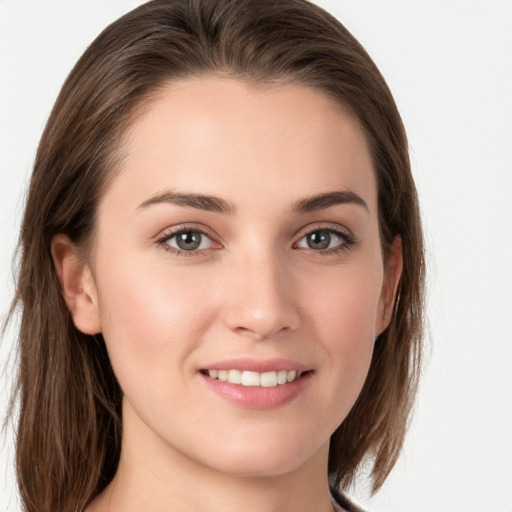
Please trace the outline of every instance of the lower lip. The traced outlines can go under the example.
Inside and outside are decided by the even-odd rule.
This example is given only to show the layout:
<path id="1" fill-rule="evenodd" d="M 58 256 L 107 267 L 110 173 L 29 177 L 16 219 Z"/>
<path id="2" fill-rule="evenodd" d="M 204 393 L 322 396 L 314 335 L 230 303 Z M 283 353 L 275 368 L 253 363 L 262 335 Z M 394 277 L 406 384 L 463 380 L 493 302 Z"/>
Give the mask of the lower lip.
<path id="1" fill-rule="evenodd" d="M 246 386 L 231 383 L 213 379 L 206 375 L 200 374 L 211 391 L 239 407 L 250 409 L 273 409 L 284 405 L 294 400 L 305 388 L 311 376 L 311 372 L 303 374 L 299 379 L 292 382 L 272 387 Z"/>

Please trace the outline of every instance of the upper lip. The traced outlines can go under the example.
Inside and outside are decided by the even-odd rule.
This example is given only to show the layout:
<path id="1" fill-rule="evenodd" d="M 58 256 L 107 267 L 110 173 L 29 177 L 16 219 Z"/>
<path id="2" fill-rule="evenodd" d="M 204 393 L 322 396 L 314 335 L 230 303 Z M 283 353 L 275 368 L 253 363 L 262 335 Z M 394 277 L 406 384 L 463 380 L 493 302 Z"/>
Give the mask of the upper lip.
<path id="1" fill-rule="evenodd" d="M 260 373 L 283 370 L 303 372 L 312 370 L 312 368 L 303 364 L 291 360 L 279 358 L 275 359 L 234 358 L 234 359 L 224 360 L 212 363 L 201 369 L 204 370 L 226 370 L 235 369 L 243 371 L 251 371 Z"/>

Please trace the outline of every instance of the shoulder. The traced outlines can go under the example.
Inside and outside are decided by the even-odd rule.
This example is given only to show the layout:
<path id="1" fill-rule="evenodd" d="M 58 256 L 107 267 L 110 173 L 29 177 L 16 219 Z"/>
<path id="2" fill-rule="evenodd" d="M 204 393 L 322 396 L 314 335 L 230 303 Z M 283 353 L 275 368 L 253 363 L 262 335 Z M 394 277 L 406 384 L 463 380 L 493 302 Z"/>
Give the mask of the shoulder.
<path id="1" fill-rule="evenodd" d="M 332 496 L 335 502 L 340 508 L 340 512 L 365 512 L 360 507 L 356 505 L 348 498 L 344 495 L 336 491 L 331 489 Z"/>

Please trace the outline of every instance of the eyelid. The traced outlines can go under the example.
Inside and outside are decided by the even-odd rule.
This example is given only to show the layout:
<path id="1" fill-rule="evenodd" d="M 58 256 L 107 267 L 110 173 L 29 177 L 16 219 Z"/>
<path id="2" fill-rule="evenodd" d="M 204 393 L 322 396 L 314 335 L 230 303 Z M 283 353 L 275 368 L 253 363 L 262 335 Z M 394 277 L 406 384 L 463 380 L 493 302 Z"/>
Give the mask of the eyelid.
<path id="1" fill-rule="evenodd" d="M 218 238 L 212 230 L 206 226 L 194 223 L 184 223 L 170 227 L 160 232 L 155 238 L 155 242 L 166 251 L 178 256 L 191 256 L 208 252 L 212 249 L 217 249 L 222 248 L 222 244 L 218 242 Z M 167 241 L 178 234 L 187 231 L 192 231 L 197 232 L 204 236 L 208 237 L 212 243 L 212 247 L 205 249 L 200 249 L 187 251 L 178 249 L 167 244 Z"/>
<path id="2" fill-rule="evenodd" d="M 323 230 L 329 230 L 340 234 L 345 236 L 349 238 L 355 238 L 351 230 L 339 224 L 331 222 L 315 222 L 308 225 L 300 229 L 297 233 L 295 238 L 298 240 L 306 235 L 316 231 Z"/>
<path id="3" fill-rule="evenodd" d="M 297 235 L 294 243 L 293 244 L 294 246 L 306 236 L 317 231 L 321 231 L 323 230 L 332 232 L 344 240 L 344 243 L 340 244 L 339 246 L 323 250 L 316 251 L 311 249 L 313 252 L 322 253 L 330 253 L 338 251 L 341 249 L 344 250 L 348 249 L 357 243 L 357 239 L 351 230 L 341 225 L 329 222 L 311 224 L 301 229 Z"/>
<path id="4" fill-rule="evenodd" d="M 218 241 L 218 237 L 211 229 L 204 225 L 193 223 L 183 223 L 178 225 L 172 226 L 160 232 L 155 238 L 155 242 L 165 250 L 179 256 L 192 256 L 201 253 L 206 253 L 213 249 L 221 249 L 224 245 Z M 297 243 L 309 234 L 323 230 L 329 231 L 344 239 L 342 243 L 335 247 L 322 250 L 315 250 L 311 249 L 311 251 L 321 254 L 327 254 L 350 249 L 358 241 L 351 231 L 347 228 L 338 224 L 330 222 L 320 222 L 318 223 L 313 223 L 301 229 L 294 238 L 293 247 L 296 248 Z M 178 249 L 165 243 L 174 236 L 185 231 L 195 231 L 209 238 L 212 243 L 212 247 L 204 249 L 200 249 L 187 251 Z"/>

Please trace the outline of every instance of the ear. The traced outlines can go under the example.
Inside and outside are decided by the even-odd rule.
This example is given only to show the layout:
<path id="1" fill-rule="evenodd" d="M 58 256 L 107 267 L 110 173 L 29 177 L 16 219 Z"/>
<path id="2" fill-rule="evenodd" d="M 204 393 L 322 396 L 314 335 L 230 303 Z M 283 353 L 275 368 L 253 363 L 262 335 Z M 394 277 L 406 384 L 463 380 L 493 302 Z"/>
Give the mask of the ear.
<path id="1" fill-rule="evenodd" d="M 78 248 L 67 235 L 58 234 L 52 239 L 51 252 L 64 299 L 71 314 L 76 328 L 85 334 L 96 334 L 101 332 L 101 325 L 98 304 L 98 298 L 96 286 L 88 264 L 83 259 Z"/>
<path id="2" fill-rule="evenodd" d="M 381 334 L 388 326 L 391 320 L 394 307 L 395 299 L 398 286 L 402 272 L 403 262 L 401 237 L 397 236 L 391 245 L 388 258 L 385 264 L 384 275 L 376 321 L 376 335 Z"/>

